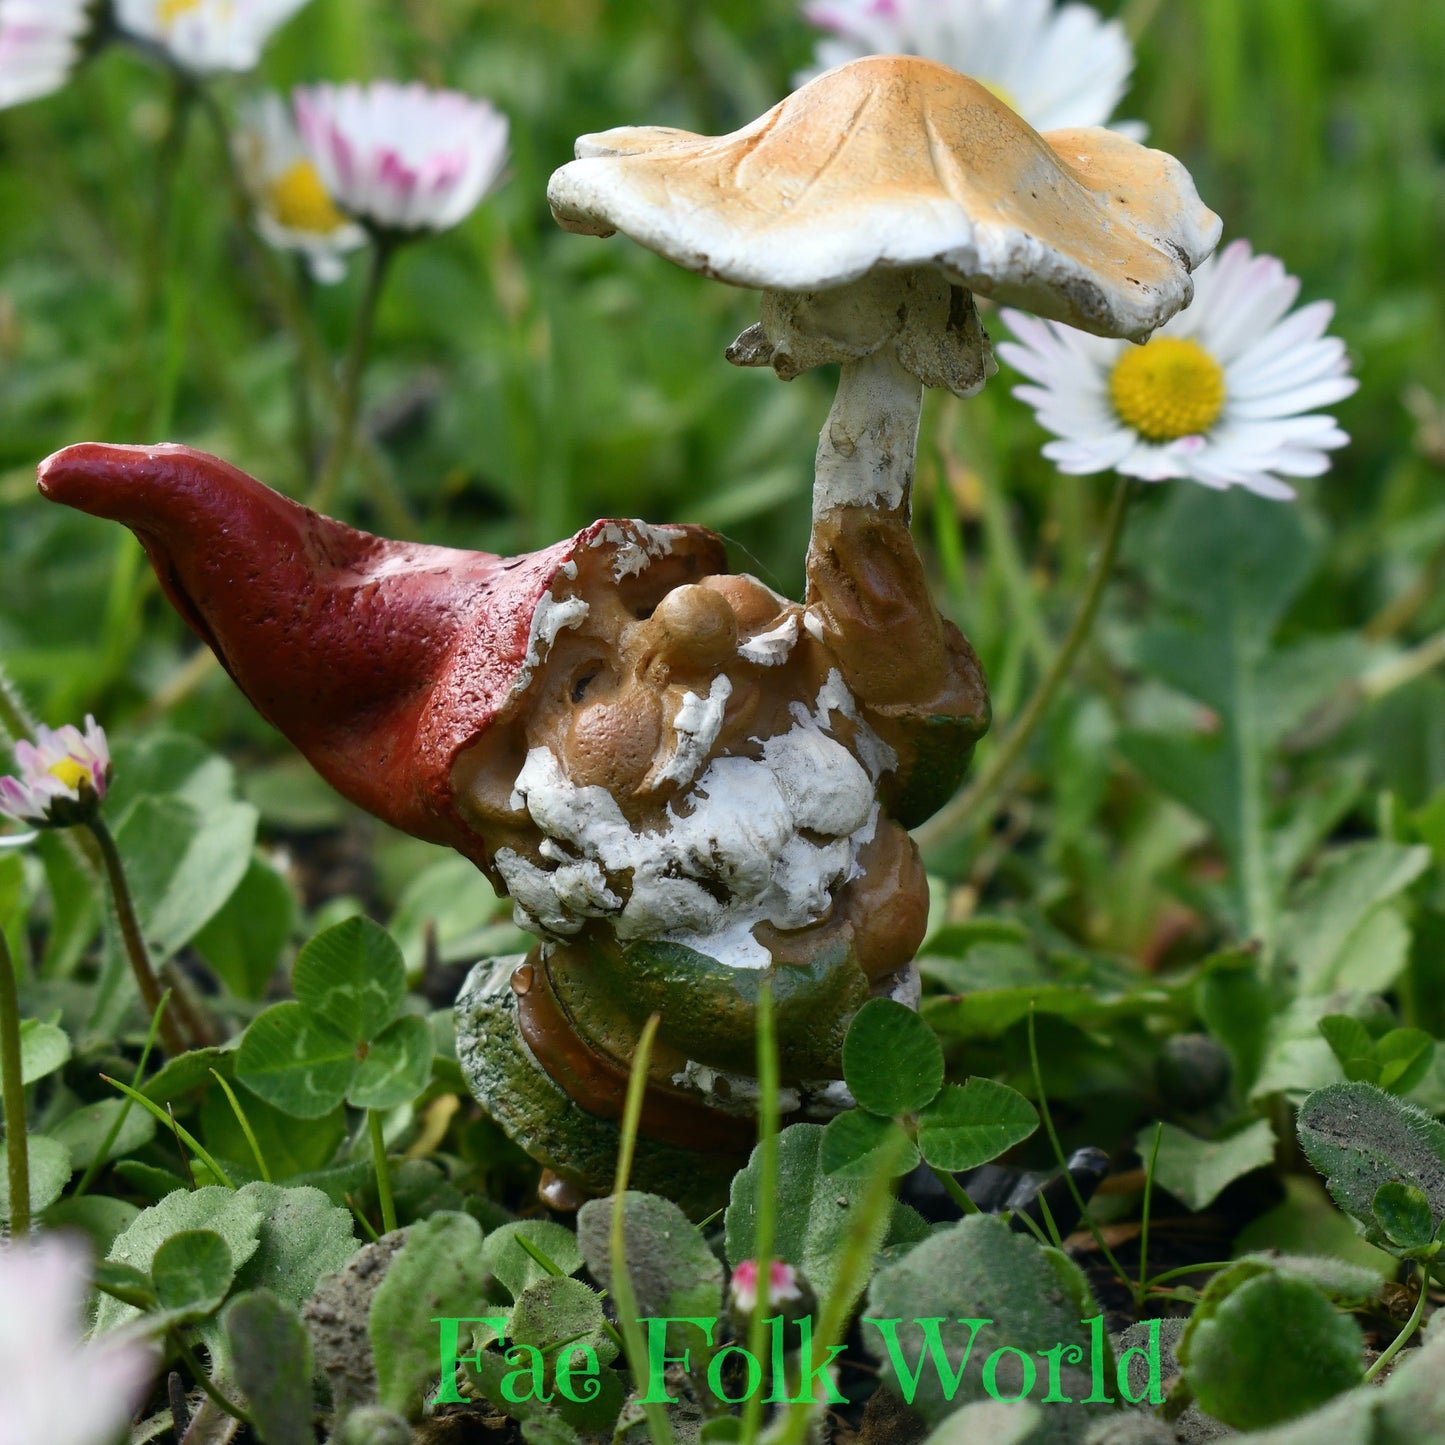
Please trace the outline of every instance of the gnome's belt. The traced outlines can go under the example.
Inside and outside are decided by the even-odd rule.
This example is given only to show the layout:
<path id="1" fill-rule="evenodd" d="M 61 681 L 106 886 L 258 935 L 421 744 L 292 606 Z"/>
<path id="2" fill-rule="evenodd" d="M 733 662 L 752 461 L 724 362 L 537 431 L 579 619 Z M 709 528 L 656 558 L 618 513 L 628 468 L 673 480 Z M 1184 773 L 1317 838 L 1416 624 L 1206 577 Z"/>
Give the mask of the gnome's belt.
<path id="1" fill-rule="evenodd" d="M 552 989 L 545 965 L 533 955 L 512 973 L 512 986 L 517 998 L 517 1016 L 522 1037 L 547 1074 L 585 1111 L 601 1118 L 619 1119 L 623 1116 L 629 1080 L 628 1071 L 618 1061 L 592 1047 L 576 1027 Z M 643 1095 L 640 1132 L 661 1142 L 694 1150 L 724 1150 L 745 1157 L 757 1139 L 756 1122 L 711 1108 L 695 1098 L 650 1081 Z"/>

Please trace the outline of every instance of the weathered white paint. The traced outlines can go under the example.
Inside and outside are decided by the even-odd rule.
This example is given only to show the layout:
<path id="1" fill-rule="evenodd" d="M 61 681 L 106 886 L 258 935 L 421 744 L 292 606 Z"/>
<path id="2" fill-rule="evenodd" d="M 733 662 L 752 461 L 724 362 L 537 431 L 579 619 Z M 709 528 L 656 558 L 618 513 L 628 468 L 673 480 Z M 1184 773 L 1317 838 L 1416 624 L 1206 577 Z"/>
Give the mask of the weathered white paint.
<path id="1" fill-rule="evenodd" d="M 630 524 L 633 532 L 615 524 L 606 525 L 593 541 L 593 547 L 608 544 L 617 548 L 613 563 L 614 580 L 620 581 L 627 577 L 640 574 L 652 561 L 671 554 L 674 538 L 669 529 L 651 525 L 640 519 L 633 519 Z"/>
<path id="2" fill-rule="evenodd" d="M 675 1086 L 696 1091 L 710 1107 L 722 1112 L 742 1117 L 756 1118 L 761 1097 L 759 1080 L 748 1076 L 730 1073 L 689 1059 L 682 1070 L 672 1076 L 672 1082 Z M 784 1086 L 779 1089 L 777 1098 L 780 1112 L 786 1114 L 796 1112 L 803 1104 L 802 1096 L 796 1088 Z"/>
<path id="3" fill-rule="evenodd" d="M 723 721 L 726 703 L 732 692 L 732 681 L 724 674 L 720 674 L 713 681 L 706 697 L 690 691 L 686 692 L 671 725 L 677 739 L 672 759 L 647 785 L 656 787 L 667 782 L 682 784 L 690 782 L 715 743 Z"/>
<path id="4" fill-rule="evenodd" d="M 606 878 L 598 863 L 589 859 L 560 862 L 552 869 L 544 869 L 530 862 L 511 849 L 500 849 L 494 861 L 513 899 L 520 926 L 529 926 L 526 920 L 533 919 L 550 933 L 570 936 L 580 930 L 584 918 L 614 911 L 622 906 L 622 900 L 608 888 Z"/>
<path id="5" fill-rule="evenodd" d="M 737 1117 L 756 1118 L 761 1098 L 760 1082 L 751 1076 L 729 1072 L 689 1059 L 683 1069 L 670 1076 L 675 1087 L 696 1092 L 709 1107 Z M 808 1119 L 827 1120 L 857 1104 L 843 1080 L 803 1081 L 795 1086 L 780 1086 L 777 1096 L 779 1111 L 785 1115 L 797 1113 Z"/>
<path id="6" fill-rule="evenodd" d="M 746 660 L 760 666 L 777 666 L 787 661 L 798 639 L 799 631 L 798 613 L 790 613 L 782 622 L 770 630 L 756 634 L 742 642 L 738 648 L 739 655 Z"/>
<path id="7" fill-rule="evenodd" d="M 589 604 L 581 598 L 575 597 L 556 599 L 549 590 L 539 601 L 532 618 L 526 655 L 512 687 L 512 693 L 520 693 L 529 685 L 536 670 L 545 660 L 557 636 L 563 629 L 577 627 L 589 614 Z"/>
<path id="8" fill-rule="evenodd" d="M 543 868 L 502 849 L 496 864 L 512 892 L 520 925 L 563 936 L 576 932 L 586 918 L 609 917 L 620 940 L 647 937 L 679 942 L 735 967 L 762 968 L 772 960 L 752 931 L 763 921 L 784 929 L 802 928 L 827 916 L 837 889 L 858 873 L 858 852 L 873 837 L 881 811 L 875 797 L 877 778 L 895 760 L 892 751 L 864 724 L 836 669 L 822 687 L 813 710 L 796 702 L 790 732 L 762 743 L 763 758 L 717 757 L 685 795 L 686 812 L 669 805 L 664 828 L 634 832 L 614 798 L 603 787 L 572 784 L 555 754 L 545 747 L 532 748 L 516 780 L 512 798 L 547 836 Z M 835 711 L 851 721 L 860 760 L 828 732 Z"/>
<path id="9" fill-rule="evenodd" d="M 897 752 L 873 731 L 862 718 L 855 699 L 845 684 L 840 670 L 832 668 L 820 689 L 812 718 L 821 725 L 825 725 L 831 713 L 836 712 L 854 725 L 853 744 L 859 758 L 874 782 L 898 766 Z M 793 716 L 799 716 L 800 704 L 793 704 Z"/>
<path id="10" fill-rule="evenodd" d="M 874 506 L 892 510 L 907 507 L 912 485 L 923 384 L 899 364 L 892 345 L 886 344 L 865 358 L 841 364 L 838 391 L 820 436 L 816 458 L 813 509 L 815 519 L 832 508 L 846 506 Z"/>

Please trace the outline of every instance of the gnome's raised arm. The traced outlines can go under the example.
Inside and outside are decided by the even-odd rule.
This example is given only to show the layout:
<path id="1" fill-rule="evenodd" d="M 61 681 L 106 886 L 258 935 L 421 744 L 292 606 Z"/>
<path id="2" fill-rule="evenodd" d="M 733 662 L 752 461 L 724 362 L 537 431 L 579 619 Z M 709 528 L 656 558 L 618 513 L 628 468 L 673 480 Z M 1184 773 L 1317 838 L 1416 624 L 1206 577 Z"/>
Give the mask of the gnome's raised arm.
<path id="1" fill-rule="evenodd" d="M 876 730 L 898 753 L 899 764 L 884 791 L 890 814 L 909 828 L 933 813 L 956 789 L 970 763 L 974 744 L 988 727 L 990 708 L 985 677 L 974 650 L 957 627 L 937 612 L 909 527 L 906 505 L 847 505 L 830 507 L 815 515 L 807 562 L 807 601 L 804 624 L 836 660 L 846 684 Z"/>

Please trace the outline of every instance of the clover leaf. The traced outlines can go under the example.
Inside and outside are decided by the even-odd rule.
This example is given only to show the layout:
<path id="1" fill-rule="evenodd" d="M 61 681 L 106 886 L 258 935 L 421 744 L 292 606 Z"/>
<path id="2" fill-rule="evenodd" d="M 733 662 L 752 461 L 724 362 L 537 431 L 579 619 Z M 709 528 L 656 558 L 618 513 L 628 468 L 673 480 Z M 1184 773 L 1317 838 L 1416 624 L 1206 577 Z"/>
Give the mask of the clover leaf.
<path id="1" fill-rule="evenodd" d="M 364 917 L 352 917 L 317 935 L 301 950 L 293 974 L 294 1001 L 277 1004 L 261 1013 L 247 1029 L 236 1059 L 236 1076 L 256 1095 L 293 1118 L 322 1118 L 343 1102 L 367 1109 L 388 1109 L 410 1101 L 427 1085 L 434 1044 L 425 1020 L 413 1015 L 399 1016 L 405 997 L 405 968 L 400 950 L 385 930 Z"/>
<path id="2" fill-rule="evenodd" d="M 826 1174 L 841 1177 L 884 1169 L 894 1175 L 907 1174 L 922 1158 L 934 1169 L 958 1172 L 989 1162 L 1036 1131 L 1039 1118 L 1032 1104 L 1013 1088 L 986 1078 L 972 1077 L 962 1085 L 945 1084 L 943 1052 L 930 1025 L 914 1011 L 891 999 L 874 999 L 863 1005 L 851 1023 L 842 1051 L 844 1079 L 859 1108 L 834 1118 L 827 1126 L 819 1159 Z"/>

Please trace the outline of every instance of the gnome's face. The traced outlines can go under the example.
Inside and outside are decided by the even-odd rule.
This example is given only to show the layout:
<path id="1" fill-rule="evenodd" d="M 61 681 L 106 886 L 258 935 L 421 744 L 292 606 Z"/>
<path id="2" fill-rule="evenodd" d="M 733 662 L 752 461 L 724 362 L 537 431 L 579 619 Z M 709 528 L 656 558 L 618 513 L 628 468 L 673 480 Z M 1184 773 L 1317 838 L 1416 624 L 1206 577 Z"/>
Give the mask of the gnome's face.
<path id="1" fill-rule="evenodd" d="M 494 867 L 511 894 L 524 927 L 566 938 L 598 919 L 620 939 L 667 936 L 743 966 L 765 966 L 770 956 L 751 931 L 761 924 L 789 931 L 824 919 L 878 828 L 877 780 L 892 762 L 890 750 L 865 726 L 827 657 L 802 626 L 802 610 L 749 577 L 721 574 L 682 586 L 646 588 L 644 575 L 622 587 L 604 555 L 580 554 L 575 578 L 559 577 L 532 633 L 553 638 L 529 685 L 483 739 L 462 754 L 453 774 L 459 810 L 489 842 Z"/>
<path id="2" fill-rule="evenodd" d="M 601 946 L 647 937 L 683 943 L 739 969 L 810 960 L 817 948 L 853 949 L 873 977 L 901 966 L 921 932 L 928 891 L 905 831 L 879 811 L 906 736 L 890 723 L 899 671 L 935 689 L 928 669 L 890 643 L 875 664 L 870 615 L 893 594 L 842 568 L 836 586 L 817 574 L 834 631 L 751 578 L 726 574 L 720 540 L 701 529 L 605 520 L 550 548 L 514 559 L 376 538 L 306 510 L 217 459 L 185 448 L 84 445 L 66 449 L 42 465 L 40 487 L 50 498 L 129 525 L 145 545 L 165 592 L 258 708 L 344 795 L 401 829 L 460 850 L 508 888 L 522 925 L 558 940 L 584 935 Z M 843 681 L 844 672 L 888 684 L 866 713 L 888 736 L 880 739 Z M 835 640 L 856 634 L 868 643 L 844 660 Z"/>

